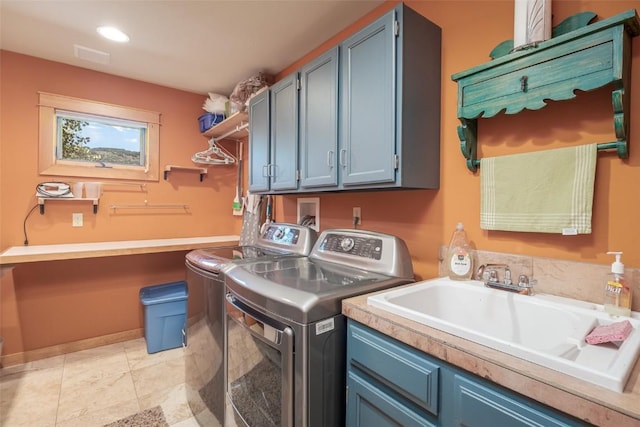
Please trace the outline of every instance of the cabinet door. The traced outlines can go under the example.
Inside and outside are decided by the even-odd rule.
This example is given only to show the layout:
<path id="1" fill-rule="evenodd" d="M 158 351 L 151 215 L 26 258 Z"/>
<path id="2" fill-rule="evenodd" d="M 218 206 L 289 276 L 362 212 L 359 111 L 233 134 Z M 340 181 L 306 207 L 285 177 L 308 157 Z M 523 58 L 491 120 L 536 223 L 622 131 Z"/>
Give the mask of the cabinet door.
<path id="1" fill-rule="evenodd" d="M 347 386 L 348 394 L 346 427 L 382 427 L 391 426 L 420 427 L 436 426 L 439 424 L 433 424 L 421 414 L 387 392 L 379 386 L 370 382 L 350 369 L 348 373 Z"/>
<path id="2" fill-rule="evenodd" d="M 346 186 L 356 184 L 391 182 L 395 181 L 396 107 L 396 35 L 395 31 L 396 11 L 392 10 L 342 43 L 340 53 L 341 85 L 340 141 L 341 147 L 339 155 L 342 183 Z"/>
<path id="3" fill-rule="evenodd" d="M 297 186 L 298 142 L 298 77 L 295 73 L 271 86 L 271 120 L 270 161 L 269 172 L 271 190 L 295 190 Z"/>
<path id="4" fill-rule="evenodd" d="M 300 188 L 306 188 L 332 186 L 337 186 L 337 168 L 338 124 L 337 116 L 338 106 L 338 47 L 336 46 L 307 65 L 300 72 L 301 87 L 300 96 Z"/>
<path id="5" fill-rule="evenodd" d="M 501 426 L 520 427 L 536 426 L 555 427 L 561 427 L 578 426 L 583 424 L 575 420 L 534 403 L 530 400 L 489 385 L 485 385 L 470 375 L 462 375 L 456 374 L 453 379 L 454 426 L 467 427 Z"/>
<path id="6" fill-rule="evenodd" d="M 269 187 L 268 168 L 269 170 L 269 157 L 270 121 L 269 117 L 270 111 L 270 90 L 266 90 L 251 99 L 249 106 L 249 143 L 248 152 L 249 156 L 248 177 L 248 181 L 249 191 L 254 193 L 268 191 Z"/>

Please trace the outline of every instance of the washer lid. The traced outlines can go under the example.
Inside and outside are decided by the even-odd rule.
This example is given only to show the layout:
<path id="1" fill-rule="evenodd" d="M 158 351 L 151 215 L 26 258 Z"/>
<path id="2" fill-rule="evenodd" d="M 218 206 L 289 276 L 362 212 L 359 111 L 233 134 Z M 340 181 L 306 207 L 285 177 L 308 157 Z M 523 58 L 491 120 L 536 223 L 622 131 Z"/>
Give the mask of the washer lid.
<path id="1" fill-rule="evenodd" d="M 232 263 L 243 262 L 242 260 L 251 260 L 267 256 L 278 256 L 293 255 L 308 256 L 317 238 L 317 233 L 309 227 L 286 223 L 270 223 L 265 226 L 255 245 L 251 246 L 243 246 L 237 245 L 198 249 L 190 252 L 185 256 L 188 262 L 204 270 L 214 273 L 218 273 L 226 266 Z"/>
<path id="2" fill-rule="evenodd" d="M 409 281 L 342 265 L 315 260 L 304 257 L 293 257 L 257 261 L 249 264 L 234 266 L 226 271 L 225 284 L 233 291 L 250 302 L 262 307 L 272 314 L 304 324 L 327 318 L 340 313 L 342 299 L 410 282 Z"/>
<path id="3" fill-rule="evenodd" d="M 186 254 L 186 258 L 190 263 L 207 271 L 218 273 L 226 265 L 232 262 L 240 262 L 240 260 L 253 260 L 267 256 L 277 256 L 286 254 L 286 252 L 273 249 L 264 248 L 253 246 L 239 246 L 235 246 L 208 248 L 194 250 Z"/>

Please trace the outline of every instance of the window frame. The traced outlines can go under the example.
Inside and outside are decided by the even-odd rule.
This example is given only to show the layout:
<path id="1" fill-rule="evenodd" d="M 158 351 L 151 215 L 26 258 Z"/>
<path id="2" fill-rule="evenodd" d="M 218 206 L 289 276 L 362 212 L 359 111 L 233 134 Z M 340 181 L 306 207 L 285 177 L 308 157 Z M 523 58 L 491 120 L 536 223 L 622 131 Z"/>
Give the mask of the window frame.
<path id="1" fill-rule="evenodd" d="M 39 173 L 43 175 L 134 180 L 159 181 L 159 141 L 160 113 L 146 110 L 42 92 L 38 92 L 39 98 Z M 147 123 L 146 160 L 146 166 L 110 165 L 106 167 L 98 167 L 94 164 L 80 161 L 76 162 L 67 160 L 58 161 L 56 155 L 57 140 L 56 129 L 56 109 L 65 111 L 144 123 Z"/>

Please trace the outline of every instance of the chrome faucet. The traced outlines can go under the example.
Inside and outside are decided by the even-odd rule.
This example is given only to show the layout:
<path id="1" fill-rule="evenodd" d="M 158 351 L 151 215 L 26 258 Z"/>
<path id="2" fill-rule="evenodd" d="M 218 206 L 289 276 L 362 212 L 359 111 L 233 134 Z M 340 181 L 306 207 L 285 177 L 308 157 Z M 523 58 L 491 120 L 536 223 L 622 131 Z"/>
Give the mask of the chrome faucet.
<path id="1" fill-rule="evenodd" d="M 519 293 L 525 295 L 532 295 L 532 288 L 536 281 L 530 281 L 526 275 L 522 274 L 518 276 L 518 282 L 514 284 L 512 280 L 511 271 L 507 264 L 500 264 L 488 263 L 480 266 L 476 272 L 475 279 L 485 282 L 485 286 L 498 289 L 506 290 Z M 499 276 L 498 269 L 502 269 L 504 271 L 503 276 L 503 280 L 501 283 Z"/>

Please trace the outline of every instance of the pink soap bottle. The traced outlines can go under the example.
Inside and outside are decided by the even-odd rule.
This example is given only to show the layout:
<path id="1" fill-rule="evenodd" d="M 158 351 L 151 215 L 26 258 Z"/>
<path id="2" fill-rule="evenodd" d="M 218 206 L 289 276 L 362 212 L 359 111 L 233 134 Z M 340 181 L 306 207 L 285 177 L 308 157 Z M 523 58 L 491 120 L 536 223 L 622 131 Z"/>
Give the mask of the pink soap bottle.
<path id="1" fill-rule="evenodd" d="M 622 252 L 608 252 L 606 254 L 615 255 L 616 259 L 612 264 L 611 269 L 612 274 L 605 286 L 605 292 L 604 307 L 605 311 L 614 316 L 631 316 L 631 289 L 624 276 L 624 265 L 621 261 Z"/>

